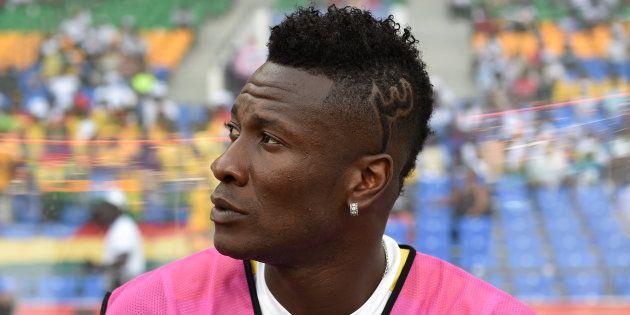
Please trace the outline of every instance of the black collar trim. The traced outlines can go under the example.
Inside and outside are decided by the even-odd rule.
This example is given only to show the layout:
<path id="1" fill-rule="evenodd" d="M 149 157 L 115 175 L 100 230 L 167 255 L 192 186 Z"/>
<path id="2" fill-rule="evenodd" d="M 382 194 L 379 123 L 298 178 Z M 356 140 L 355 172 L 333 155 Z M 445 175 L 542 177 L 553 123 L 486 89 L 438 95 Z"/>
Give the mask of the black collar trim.
<path id="1" fill-rule="evenodd" d="M 101 304 L 100 315 L 105 315 L 108 304 L 109 299 L 111 295 L 111 292 L 107 292 L 104 297 Z"/>
<path id="2" fill-rule="evenodd" d="M 399 248 L 409 250 L 409 253 L 399 276 L 392 292 L 382 313 L 383 315 L 390 314 L 397 299 L 403 287 L 407 277 L 411 269 L 414 260 L 416 256 L 416 250 L 412 247 L 408 245 L 399 245 Z"/>
<path id="3" fill-rule="evenodd" d="M 262 315 L 262 312 L 258 298 L 252 266 L 253 261 L 245 260 L 243 261 L 245 270 L 248 287 L 249 289 L 250 297 L 255 315 Z"/>

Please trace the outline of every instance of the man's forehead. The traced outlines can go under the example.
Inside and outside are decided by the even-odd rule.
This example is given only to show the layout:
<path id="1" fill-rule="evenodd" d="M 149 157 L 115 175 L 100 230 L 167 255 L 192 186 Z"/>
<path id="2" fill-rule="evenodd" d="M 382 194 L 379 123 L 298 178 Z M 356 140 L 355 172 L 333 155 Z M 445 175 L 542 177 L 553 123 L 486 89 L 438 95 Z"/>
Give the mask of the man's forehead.
<path id="1" fill-rule="evenodd" d="M 318 75 L 314 75 L 304 70 L 276 64 L 271 62 L 267 62 L 260 67 L 250 78 L 240 93 L 249 94 L 254 97 L 295 105 L 320 105 L 328 95 L 333 85 L 333 81 L 324 76 Z"/>

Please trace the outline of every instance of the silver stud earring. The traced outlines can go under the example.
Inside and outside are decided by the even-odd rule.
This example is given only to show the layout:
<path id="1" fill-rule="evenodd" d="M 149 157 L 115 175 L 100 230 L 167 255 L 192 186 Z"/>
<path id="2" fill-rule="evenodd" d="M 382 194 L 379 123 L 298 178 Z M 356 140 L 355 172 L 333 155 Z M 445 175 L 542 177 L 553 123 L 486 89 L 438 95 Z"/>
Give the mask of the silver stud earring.
<path id="1" fill-rule="evenodd" d="M 359 214 L 359 207 L 357 202 L 351 202 L 350 205 L 350 215 L 353 216 L 358 216 Z"/>

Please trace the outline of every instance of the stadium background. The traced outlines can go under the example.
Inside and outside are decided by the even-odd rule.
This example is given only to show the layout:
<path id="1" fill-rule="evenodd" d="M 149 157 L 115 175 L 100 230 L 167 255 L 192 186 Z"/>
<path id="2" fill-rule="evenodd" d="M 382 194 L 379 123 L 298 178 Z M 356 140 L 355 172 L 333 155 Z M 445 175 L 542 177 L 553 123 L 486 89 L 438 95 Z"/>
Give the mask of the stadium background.
<path id="1" fill-rule="evenodd" d="M 629 1 L 467 0 L 351 0 L 334 2 L 373 9 L 375 16 L 393 15 L 417 35 L 436 88 L 438 107 L 431 123 L 436 133 L 428 143 L 405 192 L 393 210 L 386 232 L 399 241 L 458 265 L 534 306 L 542 314 L 630 314 L 630 141 L 628 109 L 630 78 L 630 5 Z M 209 172 L 209 163 L 224 149 L 225 133 L 223 125 L 234 97 L 247 76 L 264 61 L 268 26 L 276 23 L 296 5 L 310 1 L 184 0 L 100 0 L 0 0 L 0 296 L 15 298 L 15 314 L 94 314 L 106 286 L 101 275 L 82 270 L 84 260 L 101 260 L 103 232 L 90 223 L 89 202 L 107 190 L 124 190 L 127 211 L 141 225 L 148 270 L 213 244 L 209 194 L 216 183 Z M 320 7 L 332 1 L 314 1 Z"/>

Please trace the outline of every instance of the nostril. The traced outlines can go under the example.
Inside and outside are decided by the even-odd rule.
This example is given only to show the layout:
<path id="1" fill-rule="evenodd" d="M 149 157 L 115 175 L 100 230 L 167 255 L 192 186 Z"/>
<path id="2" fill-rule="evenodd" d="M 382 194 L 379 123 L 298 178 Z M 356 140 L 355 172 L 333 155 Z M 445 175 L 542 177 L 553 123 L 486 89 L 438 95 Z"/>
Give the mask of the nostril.
<path id="1" fill-rule="evenodd" d="M 218 179 L 222 182 L 227 183 L 234 182 L 236 179 L 231 175 L 226 175 L 224 176 L 222 177 L 224 178 Z"/>

